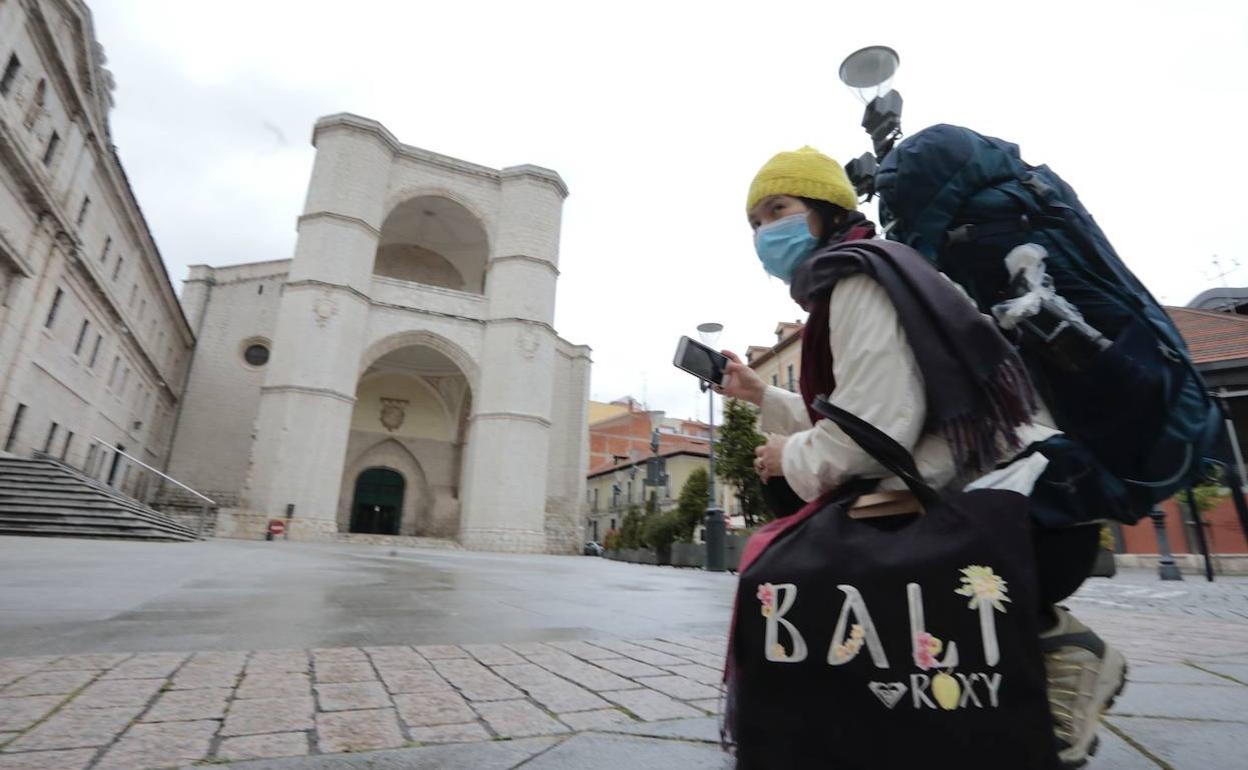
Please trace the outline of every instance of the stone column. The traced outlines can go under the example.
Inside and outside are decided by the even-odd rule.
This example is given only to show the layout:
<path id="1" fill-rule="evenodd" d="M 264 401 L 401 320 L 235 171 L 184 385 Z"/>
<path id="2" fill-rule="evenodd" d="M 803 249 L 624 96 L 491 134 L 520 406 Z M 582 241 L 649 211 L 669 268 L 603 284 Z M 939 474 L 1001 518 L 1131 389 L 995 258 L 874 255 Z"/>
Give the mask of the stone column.
<path id="1" fill-rule="evenodd" d="M 501 171 L 498 225 L 486 282 L 490 316 L 484 333 L 478 392 L 474 395 L 466 452 L 461 530 L 461 541 L 469 548 L 506 551 L 540 552 L 546 549 L 545 523 L 546 486 L 551 424 L 551 398 L 557 352 L 553 323 L 561 213 L 567 189 L 556 173 L 528 165 Z"/>
<path id="2" fill-rule="evenodd" d="M 260 400 L 247 487 L 244 496 L 249 521 L 238 522 L 258 535 L 266 518 L 284 517 L 288 504 L 296 507 L 290 537 L 319 538 L 337 531 L 336 513 L 360 363 L 360 341 L 364 336 L 369 308 L 368 294 L 384 210 L 384 200 L 394 141 L 375 123 L 350 116 L 332 116 L 318 121 L 313 138 L 317 153 L 304 212 L 299 221 L 295 255 L 282 294 L 272 354 Z"/>

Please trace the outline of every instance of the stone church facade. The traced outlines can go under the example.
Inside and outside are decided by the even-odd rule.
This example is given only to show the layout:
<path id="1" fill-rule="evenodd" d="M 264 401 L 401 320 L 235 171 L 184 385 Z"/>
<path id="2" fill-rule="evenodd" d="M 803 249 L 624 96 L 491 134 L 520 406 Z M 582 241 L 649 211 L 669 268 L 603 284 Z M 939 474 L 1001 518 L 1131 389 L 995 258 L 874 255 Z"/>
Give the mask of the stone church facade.
<path id="1" fill-rule="evenodd" d="M 555 172 L 531 166 L 491 169 L 402 144 L 377 122 L 352 115 L 326 116 L 314 126 L 315 162 L 292 259 L 220 267 L 192 266 L 180 302 L 110 141 L 111 78 L 82 0 L 0 0 L 0 455 L 27 457 L 41 452 L 134 496 L 151 499 L 153 478 L 126 454 L 207 494 L 218 502 L 217 535 L 259 538 L 272 518 L 285 520 L 292 538 L 330 539 L 347 532 L 445 538 L 475 549 L 570 552 L 580 545 L 587 456 L 588 348 L 564 341 L 553 328 L 564 183 Z M 182 500 L 166 486 L 159 502 L 176 508 Z"/>
<path id="2" fill-rule="evenodd" d="M 589 349 L 560 339 L 553 326 L 561 210 L 567 190 L 557 173 L 531 166 L 494 170 L 401 144 L 376 121 L 342 113 L 319 120 L 313 132 L 316 156 L 293 259 L 222 267 L 193 266 L 183 291 L 183 304 L 198 339 L 170 463 L 171 474 L 222 502 L 217 531 L 228 536 L 257 537 L 271 518 L 286 520 L 292 537 L 317 539 L 344 532 L 455 538 L 468 547 L 493 550 L 568 552 L 578 547 L 586 470 Z"/>

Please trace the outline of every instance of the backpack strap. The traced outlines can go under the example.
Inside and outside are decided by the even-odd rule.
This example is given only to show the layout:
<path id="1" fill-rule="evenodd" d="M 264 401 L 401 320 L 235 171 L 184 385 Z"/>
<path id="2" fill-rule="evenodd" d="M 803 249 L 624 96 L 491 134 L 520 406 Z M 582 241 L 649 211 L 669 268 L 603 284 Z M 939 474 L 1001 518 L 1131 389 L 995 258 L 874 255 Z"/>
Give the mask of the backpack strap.
<path id="1" fill-rule="evenodd" d="M 825 396 L 818 396 L 812 404 L 812 410 L 836 424 L 867 453 L 888 470 L 901 479 L 925 508 L 938 504 L 942 500 L 941 495 L 923 480 L 911 455 L 904 447 L 886 434 L 855 415 L 829 402 Z"/>

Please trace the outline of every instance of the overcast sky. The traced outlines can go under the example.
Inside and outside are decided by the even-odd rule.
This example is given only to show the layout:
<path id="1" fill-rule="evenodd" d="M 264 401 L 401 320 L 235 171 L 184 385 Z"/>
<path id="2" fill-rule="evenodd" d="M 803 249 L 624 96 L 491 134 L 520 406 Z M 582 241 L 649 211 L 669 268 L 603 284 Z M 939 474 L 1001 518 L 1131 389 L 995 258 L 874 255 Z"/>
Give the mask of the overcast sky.
<path id="1" fill-rule="evenodd" d="M 533 163 L 558 170 L 572 190 L 564 211 L 557 327 L 564 338 L 594 347 L 593 397 L 607 401 L 629 393 L 676 417 L 707 415 L 693 379 L 670 366 L 676 339 L 707 319 L 725 323 L 722 345 L 743 352 L 748 344 L 770 344 L 775 322 L 802 317 L 781 283 L 766 277 L 757 263 L 743 209 L 748 181 L 772 153 L 809 143 L 844 161 L 870 148 L 859 124 L 863 107 L 835 76 L 841 58 L 864 44 L 887 43 L 899 51 L 902 63 L 895 85 L 905 98 L 903 125 L 909 134 L 937 122 L 959 123 L 1019 143 L 1029 162 L 1048 163 L 1075 187 L 1127 262 L 1164 303 L 1185 305 L 1199 290 L 1223 283 L 1210 263 L 1214 254 L 1245 263 L 1225 281 L 1248 285 L 1248 162 L 1244 136 L 1248 118 L 1248 4 L 1239 0 L 1167 2 L 883 2 L 503 2 L 379 0 L 98 0 L 90 4 L 117 83 L 113 137 L 176 285 L 196 262 L 218 265 L 291 257 L 312 160 L 310 128 L 318 116 L 347 110 L 380 120 L 403 142 L 494 167 Z"/>

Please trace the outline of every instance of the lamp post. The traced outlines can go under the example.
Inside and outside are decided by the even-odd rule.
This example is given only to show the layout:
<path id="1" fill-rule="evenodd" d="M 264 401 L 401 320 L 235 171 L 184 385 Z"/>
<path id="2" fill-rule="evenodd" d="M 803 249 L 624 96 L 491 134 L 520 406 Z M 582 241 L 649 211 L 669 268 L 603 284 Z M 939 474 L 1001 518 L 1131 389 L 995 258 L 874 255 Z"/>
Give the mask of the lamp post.
<path id="1" fill-rule="evenodd" d="M 708 419 L 709 431 L 708 454 L 708 504 L 704 520 L 705 542 L 706 547 L 705 570 L 720 572 L 725 570 L 725 543 L 726 531 L 722 509 L 717 506 L 715 492 L 714 419 L 714 390 L 706 381 L 700 385 L 708 394 Z M 697 328 L 701 341 L 709 347 L 714 348 L 723 329 L 723 325 L 719 323 L 702 323 Z"/>
<path id="2" fill-rule="evenodd" d="M 892 48 L 877 45 L 863 48 L 850 54 L 841 64 L 838 73 L 840 80 L 854 91 L 866 105 L 861 127 L 872 137 L 874 153 L 866 153 L 844 165 L 846 172 L 859 195 L 865 195 L 869 201 L 874 193 L 874 183 L 878 165 L 901 137 L 901 116 L 903 100 L 899 92 L 892 89 L 892 80 L 900 63 L 898 54 Z"/>
<path id="3" fill-rule="evenodd" d="M 1158 571 L 1160 580 L 1183 580 L 1181 574 L 1171 552 L 1165 525 L 1165 511 L 1159 506 L 1155 506 L 1149 514 L 1155 527 L 1159 556 Z"/>

